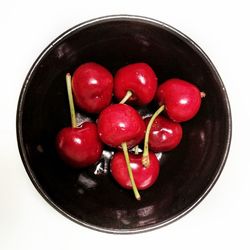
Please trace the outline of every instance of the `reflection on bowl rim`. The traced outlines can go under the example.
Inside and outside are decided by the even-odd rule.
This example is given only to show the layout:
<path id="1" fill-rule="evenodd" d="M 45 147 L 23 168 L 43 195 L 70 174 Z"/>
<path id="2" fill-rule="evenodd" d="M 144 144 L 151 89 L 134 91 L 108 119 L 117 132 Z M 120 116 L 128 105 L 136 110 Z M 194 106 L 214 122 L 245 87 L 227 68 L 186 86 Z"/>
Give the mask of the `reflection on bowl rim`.
<path id="1" fill-rule="evenodd" d="M 124 14 L 120 15 L 112 15 L 95 18 L 81 23 L 69 29 L 56 38 L 55 40 L 48 45 L 38 57 L 32 66 L 24 82 L 19 98 L 16 117 L 16 128 L 18 147 L 24 166 L 33 184 L 45 200 L 53 207 L 62 214 L 73 221 L 88 228 L 107 233 L 125 234 L 145 232 L 165 226 L 177 220 L 187 214 L 203 200 L 210 191 L 218 179 L 223 169 L 227 159 L 230 147 L 232 132 L 232 122 L 230 105 L 227 93 L 223 83 L 215 67 L 209 58 L 205 53 L 193 40 L 175 28 L 163 22 L 147 17 L 135 15 L 127 15 Z M 30 77 L 40 62 L 53 47 L 66 37 L 76 31 L 87 26 L 109 21 L 121 21 L 126 20 L 137 21 L 151 24 L 179 36 L 184 42 L 188 44 L 203 57 L 208 64 L 209 65 L 219 81 L 220 88 L 223 92 L 227 111 L 228 136 L 226 142 L 226 148 L 220 165 L 218 171 L 210 184 L 205 191 L 194 204 L 179 214 L 165 221 L 152 225 L 137 229 L 113 229 L 100 227 L 83 222 L 67 213 L 54 203 L 50 198 L 43 190 L 36 178 L 29 164 L 27 154 L 23 140 L 22 131 L 22 123 L 23 107 L 27 89 L 30 83 Z"/>

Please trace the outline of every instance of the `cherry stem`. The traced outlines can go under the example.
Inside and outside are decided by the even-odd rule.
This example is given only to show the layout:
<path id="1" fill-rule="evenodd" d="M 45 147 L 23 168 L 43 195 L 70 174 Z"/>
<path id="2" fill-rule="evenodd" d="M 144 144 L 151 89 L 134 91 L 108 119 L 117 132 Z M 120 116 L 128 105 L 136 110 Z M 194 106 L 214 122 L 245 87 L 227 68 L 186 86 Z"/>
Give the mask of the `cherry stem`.
<path id="1" fill-rule="evenodd" d="M 73 96 L 72 92 L 72 88 L 71 77 L 70 73 L 67 73 L 66 76 L 66 81 L 68 97 L 70 110 L 71 118 L 71 123 L 73 128 L 76 128 L 77 127 L 76 116 L 75 112 Z"/>
<path id="2" fill-rule="evenodd" d="M 200 91 L 201 98 L 205 98 L 206 94 L 206 93 L 202 91 L 201 93 Z"/>
<path id="3" fill-rule="evenodd" d="M 124 104 L 133 94 L 132 91 L 128 90 L 126 94 L 120 102 L 120 104 Z"/>
<path id="4" fill-rule="evenodd" d="M 136 186 L 133 175 L 132 170 L 130 164 L 129 156 L 126 142 L 125 142 L 121 144 L 123 151 L 126 163 L 128 170 L 129 177 L 131 182 L 132 187 L 135 197 L 137 200 L 141 200 L 141 197 Z"/>
<path id="5" fill-rule="evenodd" d="M 151 118 L 147 126 L 146 131 L 144 142 L 144 149 L 143 151 L 142 162 L 145 167 L 148 167 L 150 163 L 149 156 L 149 145 L 148 147 L 149 137 L 150 131 L 154 121 L 159 114 L 165 109 L 165 106 L 163 105 L 158 108 Z"/>
<path id="6" fill-rule="evenodd" d="M 137 144 L 135 147 L 135 155 L 138 155 L 139 153 L 139 146 Z"/>

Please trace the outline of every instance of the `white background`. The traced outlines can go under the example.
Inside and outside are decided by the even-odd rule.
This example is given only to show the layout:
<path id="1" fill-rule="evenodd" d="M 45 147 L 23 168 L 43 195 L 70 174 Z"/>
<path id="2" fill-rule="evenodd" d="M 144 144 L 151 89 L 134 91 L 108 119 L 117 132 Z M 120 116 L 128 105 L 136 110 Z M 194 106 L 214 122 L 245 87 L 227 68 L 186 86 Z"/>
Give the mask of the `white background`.
<path id="1" fill-rule="evenodd" d="M 249 108 L 250 74 L 250 18 L 248 1 L 196 1 L 192 0 L 184 1 L 164 1 L 152 0 L 146 1 L 124 0 L 55 1 L 51 0 L 35 1 L 17 1 L 9 0 L 0 2 L 0 70 L 1 76 L 0 107 L 1 111 L 0 138 L 0 249 L 5 250 L 14 249 L 87 249 L 139 249 L 143 250 L 156 248 L 163 249 L 229 249 L 250 249 L 249 233 L 250 217 L 250 168 L 249 161 L 250 149 L 249 145 L 250 113 Z M 233 136 L 230 153 L 224 170 L 214 188 L 200 205 L 183 218 L 168 226 L 151 232 L 133 235 L 113 235 L 94 231 L 78 225 L 67 219 L 51 207 L 40 195 L 33 186 L 26 173 L 19 156 L 16 139 L 15 126 L 15 117 L 18 98 L 24 79 L 33 62 L 44 48 L 54 39 L 63 32 L 73 26 L 88 19 L 111 14 L 136 14 L 151 17 L 167 23 L 180 30 L 193 39 L 206 52 L 217 68 L 227 89 L 231 104 L 233 119 Z"/>

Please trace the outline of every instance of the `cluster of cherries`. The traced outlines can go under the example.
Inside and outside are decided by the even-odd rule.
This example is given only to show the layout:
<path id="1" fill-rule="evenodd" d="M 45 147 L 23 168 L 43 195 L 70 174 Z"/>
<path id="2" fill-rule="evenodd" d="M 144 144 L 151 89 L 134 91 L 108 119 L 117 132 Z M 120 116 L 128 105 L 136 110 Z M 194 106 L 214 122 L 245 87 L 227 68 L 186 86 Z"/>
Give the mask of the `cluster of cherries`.
<path id="1" fill-rule="evenodd" d="M 113 156 L 110 165 L 110 171 L 115 180 L 124 188 L 133 189 L 136 200 L 140 200 L 141 198 L 138 190 L 144 190 L 151 186 L 157 179 L 159 172 L 160 164 L 154 152 L 165 152 L 173 149 L 180 143 L 182 136 L 182 128 L 179 122 L 184 122 L 194 117 L 200 108 L 201 99 L 205 94 L 194 85 L 186 81 L 176 78 L 167 80 L 158 86 L 157 77 L 152 68 L 147 63 L 136 63 L 125 66 L 119 69 L 114 76 L 105 68 L 97 63 L 89 62 L 79 66 L 74 73 L 72 79 L 70 74 L 66 73 L 66 79 L 72 126 L 62 129 L 57 136 L 56 143 L 59 155 L 68 164 L 74 167 L 88 167 L 100 161 L 104 144 L 119 150 Z M 131 105 L 144 106 L 149 104 L 154 98 L 158 101 L 159 107 L 153 115 L 144 119 L 140 115 Z M 77 126 L 74 103 L 83 111 L 92 114 L 99 114 L 96 122 L 85 122 Z M 138 145 L 144 140 L 143 154 L 139 153 Z M 111 104 L 113 95 L 119 103 Z M 159 114 L 165 110 L 165 117 Z"/>

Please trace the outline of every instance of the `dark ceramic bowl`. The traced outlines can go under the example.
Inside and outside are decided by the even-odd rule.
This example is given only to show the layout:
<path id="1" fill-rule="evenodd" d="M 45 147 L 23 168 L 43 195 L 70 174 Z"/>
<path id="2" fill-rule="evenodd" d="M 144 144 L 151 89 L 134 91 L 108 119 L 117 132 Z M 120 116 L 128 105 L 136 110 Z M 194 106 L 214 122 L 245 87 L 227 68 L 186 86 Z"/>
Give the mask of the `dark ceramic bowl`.
<path id="1" fill-rule="evenodd" d="M 42 196 L 55 208 L 65 216 L 82 225 L 101 231 L 117 233 L 129 233 L 140 232 L 166 225 L 185 215 L 201 201 L 211 189 L 221 173 L 226 160 L 229 149 L 231 136 L 231 120 L 229 103 L 225 88 L 215 68 L 207 56 L 193 41 L 177 30 L 161 22 L 143 17 L 120 15 L 100 18 L 83 23 L 72 28 L 60 36 L 47 47 L 38 58 L 28 74 L 21 92 L 17 112 L 17 135 L 20 153 L 27 172 L 33 183 Z M 134 199 L 132 191 L 123 190 L 113 181 L 108 170 L 108 165 L 111 151 L 107 148 L 100 163 L 90 168 L 79 170 L 72 169 L 60 160 L 55 149 L 55 137 L 59 130 L 66 126 L 70 126 L 70 119 L 65 82 L 65 73 L 72 72 L 81 64 L 89 61 L 94 61 L 106 67 L 113 73 L 126 64 L 137 62 L 145 62 L 152 66 L 158 77 L 160 83 L 171 77 L 178 77 L 195 83 L 206 95 L 198 115 L 193 119 L 183 124 L 183 139 L 180 145 L 173 151 L 159 155 L 161 166 L 160 174 L 156 183 L 149 189 L 141 192 L 142 201 L 138 202 Z M 148 108 L 139 110 L 144 114 L 150 113 L 157 108 L 156 104 L 152 103 Z M 80 120 L 86 115 L 81 112 Z M 97 119 L 93 115 L 90 119 Z"/>

